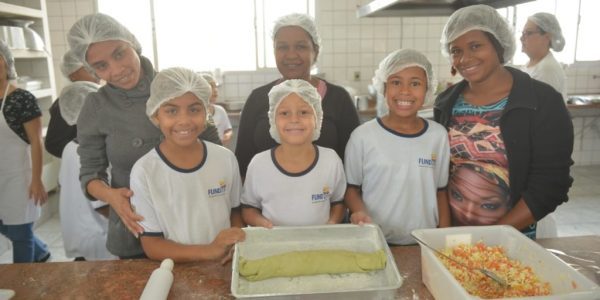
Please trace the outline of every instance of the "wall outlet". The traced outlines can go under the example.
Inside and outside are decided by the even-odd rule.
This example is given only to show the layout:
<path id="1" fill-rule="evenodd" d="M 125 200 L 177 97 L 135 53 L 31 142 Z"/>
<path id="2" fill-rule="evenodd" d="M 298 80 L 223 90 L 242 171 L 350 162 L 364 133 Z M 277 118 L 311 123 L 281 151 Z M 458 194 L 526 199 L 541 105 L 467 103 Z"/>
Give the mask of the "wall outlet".
<path id="1" fill-rule="evenodd" d="M 360 81 L 361 79 L 361 75 L 360 71 L 355 71 L 353 77 L 354 81 Z"/>

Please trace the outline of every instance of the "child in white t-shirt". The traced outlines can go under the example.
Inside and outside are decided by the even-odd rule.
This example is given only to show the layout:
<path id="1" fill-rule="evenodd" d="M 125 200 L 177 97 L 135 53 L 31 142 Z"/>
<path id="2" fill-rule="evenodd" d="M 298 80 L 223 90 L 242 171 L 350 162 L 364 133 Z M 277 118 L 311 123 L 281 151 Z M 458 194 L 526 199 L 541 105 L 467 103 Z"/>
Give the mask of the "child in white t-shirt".
<path id="1" fill-rule="evenodd" d="M 229 144 L 233 135 L 232 126 L 226 111 L 222 106 L 216 104 L 218 96 L 218 88 L 216 80 L 209 74 L 202 74 L 203 78 L 210 84 L 212 91 L 209 101 L 209 111 L 212 116 L 216 129 L 217 127 L 218 134 L 223 146 L 227 147 Z"/>
<path id="2" fill-rule="evenodd" d="M 378 93 L 384 95 L 389 110 L 388 114 L 365 123 L 354 130 L 347 145 L 345 155 L 345 167 L 348 183 L 345 201 L 351 212 L 350 222 L 357 224 L 373 222 L 380 225 L 388 242 L 392 244 L 411 244 L 415 242 L 410 235 L 412 229 L 444 227 L 451 225 L 446 189 L 449 166 L 449 144 L 446 130 L 440 125 L 432 121 L 420 118 L 417 114 L 426 100 L 431 100 L 435 87 L 431 64 L 424 55 L 414 50 L 402 49 L 391 53 L 381 62 L 373 80 Z"/>
<path id="3" fill-rule="evenodd" d="M 293 79 L 283 82 L 273 87 L 269 93 L 269 110 L 270 134 L 280 145 L 255 155 L 248 166 L 242 198 L 242 213 L 244 221 L 249 225 L 267 227 L 287 225 L 315 225 L 341 223 L 344 213 L 343 196 L 347 187 L 342 162 L 334 150 L 314 145 L 312 142 L 319 138 L 323 115 L 320 96 L 315 88 L 305 80 Z"/>
<path id="4" fill-rule="evenodd" d="M 190 70 L 182 68 L 169 68 L 158 73 L 151 84 L 151 94 L 147 104 L 146 112 L 154 124 L 159 127 L 164 137 L 160 144 L 137 161 L 133 167 L 131 174 L 132 205 L 138 214 L 145 218 L 139 224 L 145 229 L 140 238 L 144 251 L 149 258 L 159 260 L 169 257 L 175 261 L 229 260 L 231 248 L 235 243 L 244 239 L 244 233 L 240 228 L 242 224 L 240 210 L 241 180 L 237 162 L 232 152 L 224 147 L 197 139 L 206 127 L 208 100 L 211 93 L 210 85 L 198 74 Z"/>

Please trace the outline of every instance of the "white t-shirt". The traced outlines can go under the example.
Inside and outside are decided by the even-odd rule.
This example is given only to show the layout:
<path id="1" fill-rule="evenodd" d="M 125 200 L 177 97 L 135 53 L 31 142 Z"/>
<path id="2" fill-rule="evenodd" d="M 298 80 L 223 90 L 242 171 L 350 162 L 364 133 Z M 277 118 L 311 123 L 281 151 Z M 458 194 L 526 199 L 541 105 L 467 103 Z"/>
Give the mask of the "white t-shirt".
<path id="1" fill-rule="evenodd" d="M 82 192 L 79 177 L 80 164 L 77 152 L 78 145 L 74 142 L 69 142 L 65 147 L 62 153 L 61 164 L 59 174 L 59 182 L 61 187 L 59 205 L 61 228 L 65 253 L 67 257 L 83 257 L 87 260 L 101 260 L 118 259 L 107 250 L 106 245 L 108 225 L 108 219 L 94 210 L 107 204 L 99 200 L 95 201 L 91 201 L 86 198 Z"/>
<path id="2" fill-rule="evenodd" d="M 221 106 L 217 105 L 212 105 L 214 106 L 214 110 L 213 119 L 218 132 L 219 137 L 222 141 L 225 131 L 229 129 L 232 129 L 232 126 L 228 117 L 226 110 Z"/>
<path id="3" fill-rule="evenodd" d="M 345 167 L 348 184 L 360 187 L 365 206 L 374 223 L 380 225 L 387 241 L 394 244 L 410 244 L 414 242 L 410 235 L 412 230 L 423 228 L 435 228 L 438 223 L 437 190 L 446 187 L 448 181 L 449 159 L 449 148 L 447 132 L 442 126 L 430 120 L 426 120 L 426 125 L 422 132 L 412 135 L 403 135 L 385 127 L 379 118 L 364 123 L 353 131 L 346 147 L 345 158 Z"/>
<path id="4" fill-rule="evenodd" d="M 567 99 L 567 84 L 566 75 L 560 63 L 556 60 L 551 52 L 547 52 L 549 53 L 537 64 L 531 67 L 524 66 L 523 71 L 529 74 L 533 78 L 537 80 L 541 81 L 550 85 L 562 95 L 565 102 Z"/>
<path id="5" fill-rule="evenodd" d="M 275 226 L 324 225 L 329 219 L 331 203 L 342 202 L 346 187 L 346 181 L 342 161 L 334 150 L 327 148 L 315 146 L 317 153 L 314 163 L 304 172 L 292 174 L 282 169 L 274 159 L 274 148 L 262 152 L 255 155 L 249 164 L 243 190 L 241 203 L 262 210 L 262 215 L 271 221 Z"/>
<path id="6" fill-rule="evenodd" d="M 180 169 L 170 163 L 156 147 L 138 160 L 132 168 L 130 186 L 134 194 L 131 201 L 138 213 L 145 218 L 140 223 L 144 230 L 144 235 L 157 236 L 163 235 L 165 239 L 184 244 L 210 244 L 221 230 L 231 227 L 230 220 L 231 209 L 240 206 L 241 182 L 237 161 L 231 151 L 221 146 L 208 142 L 203 141 L 205 156 L 203 160 L 197 167 L 190 169 Z"/>

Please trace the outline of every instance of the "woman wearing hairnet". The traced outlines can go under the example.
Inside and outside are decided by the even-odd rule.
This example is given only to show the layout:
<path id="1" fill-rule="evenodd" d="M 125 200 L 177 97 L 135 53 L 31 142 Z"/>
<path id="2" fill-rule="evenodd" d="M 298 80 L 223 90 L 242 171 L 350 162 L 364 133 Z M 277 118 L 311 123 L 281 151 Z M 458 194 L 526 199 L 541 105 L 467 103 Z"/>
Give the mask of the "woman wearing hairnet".
<path id="1" fill-rule="evenodd" d="M 61 158 L 59 181 L 61 187 L 59 205 L 61 230 L 63 238 L 63 244 L 66 256 L 75 258 L 75 260 L 104 260 L 117 258 L 106 249 L 106 244 L 108 225 L 108 215 L 101 214 L 108 208 L 106 203 L 101 201 L 87 201 L 81 189 L 79 179 L 79 172 L 80 166 L 79 157 L 77 153 L 78 143 L 74 136 L 65 146 Z M 84 81 L 79 81 L 71 84 L 62 89 L 60 96 L 60 111 L 61 119 L 69 126 L 74 126 L 87 95 L 98 90 L 100 86 L 94 82 Z"/>
<path id="2" fill-rule="evenodd" d="M 558 52 L 562 51 L 565 45 L 565 40 L 562 34 L 561 28 L 555 16 L 551 14 L 540 12 L 529 17 L 523 29 L 520 40 L 522 44 L 522 50 L 530 59 L 523 69 L 527 73 L 533 78 L 546 83 L 550 85 L 562 94 L 563 100 L 567 100 L 566 76 L 562 67 L 554 57 L 550 49 Z"/>
<path id="3" fill-rule="evenodd" d="M 346 189 L 346 183 L 342 162 L 334 150 L 312 144 L 320 137 L 323 118 L 323 111 L 321 105 L 321 98 L 316 88 L 306 81 L 299 79 L 291 79 L 274 86 L 269 93 L 269 108 L 268 115 L 270 127 L 269 132 L 272 138 L 279 144 L 254 156 L 249 164 L 242 197 L 242 214 L 245 222 L 250 225 L 270 228 L 274 226 L 296 226 L 333 224 L 340 223 L 344 215 L 343 196 Z"/>
<path id="4" fill-rule="evenodd" d="M 573 126 L 568 112 L 559 93 L 549 86 L 533 79 L 521 71 L 504 65 L 512 58 L 515 50 L 515 40 L 510 27 L 494 8 L 484 5 L 474 5 L 457 10 L 446 23 L 441 40 L 442 52 L 449 58 L 453 68 L 465 79 L 446 90 L 437 97 L 434 108 L 434 119 L 448 128 L 452 165 L 448 189 L 453 225 L 475 225 L 510 224 L 532 238 L 536 236 L 536 221 L 541 219 L 568 199 L 567 193 L 573 181 L 569 175 L 573 145 Z M 508 188 L 500 198 L 509 197 L 508 211 L 501 216 L 496 216 L 498 202 L 461 185 L 469 183 L 458 177 L 461 165 L 467 166 L 469 161 L 477 162 L 482 169 L 504 168 L 508 177 Z"/>
<path id="5" fill-rule="evenodd" d="M 345 147 L 352 130 L 360 124 L 357 112 L 348 93 L 343 88 L 311 75 L 310 70 L 315 63 L 320 52 L 320 39 L 314 21 L 309 16 L 302 14 L 291 14 L 281 17 L 276 21 L 273 31 L 273 36 L 274 53 L 277 66 L 282 78 L 274 81 L 256 89 L 250 94 L 242 111 L 235 153 L 240 165 L 241 176 L 245 177 L 248 164 L 255 154 L 274 147 L 277 143 L 269 134 L 269 120 L 267 114 L 269 107 L 268 93 L 273 86 L 289 79 L 303 79 L 316 87 L 322 99 L 321 104 L 323 108 L 323 123 L 320 137 L 314 144 L 334 149 L 339 156 L 343 159 Z"/>
<path id="6" fill-rule="evenodd" d="M 427 58 L 419 52 L 411 49 L 400 49 L 391 53 L 381 61 L 373 79 L 373 84 L 378 93 L 385 98 L 388 113 L 382 117 L 366 122 L 354 130 L 347 145 L 345 167 L 348 185 L 344 200 L 351 212 L 350 221 L 355 224 L 368 223 L 372 222 L 380 226 L 388 243 L 402 245 L 415 243 L 410 232 L 415 229 L 424 228 L 449 227 L 450 219 L 446 189 L 450 155 L 447 135 L 445 130 L 440 124 L 420 118 L 417 114 L 425 102 L 432 102 L 436 84 L 431 64 Z"/>
<path id="7" fill-rule="evenodd" d="M 49 110 L 50 114 L 50 119 L 46 135 L 44 141 L 45 149 L 51 154 L 59 158 L 61 158 L 63 150 L 67 144 L 73 140 L 77 134 L 76 124 L 70 125 L 66 123 L 60 112 L 60 98 L 54 101 Z M 89 72 L 84 66 L 82 62 L 77 59 L 72 51 L 67 51 L 62 59 L 60 68 L 63 75 L 72 82 L 86 82 L 99 83 L 100 80 Z"/>
<path id="8" fill-rule="evenodd" d="M 71 28 L 67 37 L 70 48 L 81 61 L 101 79 L 105 80 L 107 84 L 88 96 L 80 114 L 77 125 L 79 146 L 78 151 L 81 162 L 80 181 L 87 198 L 104 201 L 110 205 L 109 224 L 107 247 L 111 253 L 122 258 L 139 257 L 144 255 L 137 237 L 144 229 L 136 222 L 142 219 L 133 209 L 130 204 L 131 191 L 129 187 L 129 178 L 131 169 L 135 161 L 157 145 L 161 138 L 161 131 L 150 122 L 145 114 L 146 103 L 150 95 L 150 84 L 155 75 L 151 62 L 141 54 L 141 47 L 138 41 L 130 31 L 111 17 L 103 14 L 92 14 L 79 19 Z M 221 144 L 214 126 L 209 126 L 200 137 Z M 107 169 L 110 163 L 111 183 L 108 182 Z"/>
<path id="9" fill-rule="evenodd" d="M 219 260 L 224 263 L 230 258 L 230 251 L 235 243 L 244 239 L 245 235 L 241 228 L 240 198 L 242 187 L 238 164 L 232 152 L 224 147 L 199 140 L 198 136 L 206 127 L 209 114 L 208 103 L 212 90 L 210 86 L 201 75 L 184 68 L 169 68 L 158 73 L 152 82 L 150 99 L 146 102 L 146 115 L 163 132 L 164 138 L 159 145 L 143 156 L 135 164 L 131 172 L 132 203 L 144 218 L 140 223 L 144 230 L 140 239 L 144 250 L 149 258 L 159 260 L 170 258 L 177 262 L 184 261 Z"/>
<path id="10" fill-rule="evenodd" d="M 47 246 L 33 234 L 33 223 L 40 217 L 40 208 L 47 200 L 47 194 L 41 178 L 42 172 L 42 133 L 41 112 L 36 99 L 32 94 L 11 84 L 17 77 L 12 53 L 5 42 L 0 39 L 0 95 L 0 147 L 0 233 L 12 241 L 13 257 L 13 262 L 20 263 L 46 261 L 51 256 Z"/>

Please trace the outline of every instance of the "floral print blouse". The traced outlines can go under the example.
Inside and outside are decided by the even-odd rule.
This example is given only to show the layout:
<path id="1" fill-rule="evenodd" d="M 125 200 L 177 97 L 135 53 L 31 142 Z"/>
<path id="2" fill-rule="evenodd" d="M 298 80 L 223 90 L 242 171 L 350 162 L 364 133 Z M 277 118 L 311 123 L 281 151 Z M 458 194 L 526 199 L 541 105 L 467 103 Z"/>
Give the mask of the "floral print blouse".
<path id="1" fill-rule="evenodd" d="M 2 111 L 9 127 L 24 141 L 29 144 L 29 141 L 23 124 L 42 115 L 41 111 L 37 103 L 37 100 L 34 95 L 27 91 L 19 88 L 10 93 L 5 100 L 7 102 L 2 104 Z"/>

